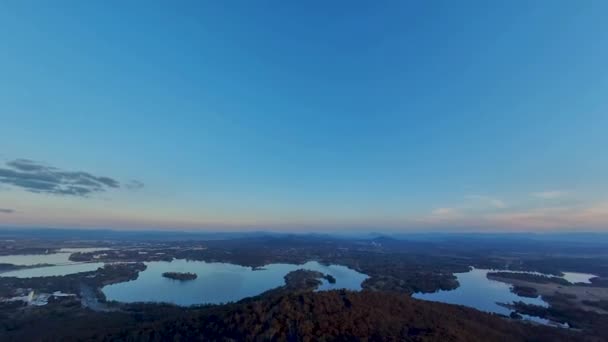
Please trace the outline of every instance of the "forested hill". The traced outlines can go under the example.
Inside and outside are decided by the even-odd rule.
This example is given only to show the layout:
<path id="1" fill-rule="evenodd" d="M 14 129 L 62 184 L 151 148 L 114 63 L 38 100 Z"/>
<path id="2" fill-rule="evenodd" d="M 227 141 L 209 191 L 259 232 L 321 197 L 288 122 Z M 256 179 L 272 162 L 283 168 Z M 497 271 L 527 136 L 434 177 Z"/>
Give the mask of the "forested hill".
<path id="1" fill-rule="evenodd" d="M 574 335 L 566 330 L 511 321 L 467 308 L 420 301 L 403 295 L 374 292 L 330 291 L 326 292 L 290 294 L 243 303 L 220 315 L 213 315 L 193 313 L 178 318 L 144 324 L 114 332 L 102 339 L 137 340 L 167 340 L 184 341 L 188 340 L 251 341 L 343 341 L 359 340 L 390 341 L 566 341 L 580 340 L 581 335 Z"/>

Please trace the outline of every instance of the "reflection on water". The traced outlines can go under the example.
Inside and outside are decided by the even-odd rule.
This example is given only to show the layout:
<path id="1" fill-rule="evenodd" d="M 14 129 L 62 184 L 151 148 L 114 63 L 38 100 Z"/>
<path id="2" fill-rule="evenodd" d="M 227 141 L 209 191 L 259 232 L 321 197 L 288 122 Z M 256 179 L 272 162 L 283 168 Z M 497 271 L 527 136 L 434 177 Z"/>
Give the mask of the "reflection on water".
<path id="1" fill-rule="evenodd" d="M 105 251 L 110 250 L 110 248 L 104 247 L 86 247 L 84 248 L 62 248 L 58 251 L 61 253 L 79 253 L 77 252 L 84 253 L 88 253 L 100 251 Z"/>
<path id="2" fill-rule="evenodd" d="M 596 275 L 583 273 L 571 272 L 561 272 L 564 274 L 563 277 L 564 279 L 573 284 L 580 283 L 590 284 L 591 283 L 591 279 L 596 277 Z"/>
<path id="3" fill-rule="evenodd" d="M 37 277 L 56 276 L 60 276 L 83 272 L 94 271 L 101 267 L 103 267 L 104 263 L 73 263 L 71 264 L 41 267 L 17 270 L 1 273 L 0 272 L 0 277 L 9 277 L 26 278 Z"/>
<path id="4" fill-rule="evenodd" d="M 529 304 L 537 305 L 547 307 L 549 304 L 540 298 L 531 298 L 523 297 L 511 292 L 511 285 L 506 283 L 489 279 L 487 277 L 487 272 L 499 272 L 524 273 L 551 276 L 537 272 L 500 270 L 472 269 L 471 271 L 463 273 L 455 273 L 460 285 L 457 289 L 446 291 L 439 291 L 432 293 L 415 293 L 412 297 L 420 299 L 469 306 L 487 312 L 508 315 L 513 311 L 497 303 L 503 303 L 508 304 L 519 301 Z M 563 272 L 562 278 L 573 284 L 578 283 L 591 283 L 589 280 L 597 276 L 591 274 L 571 272 Z M 522 315 L 524 319 L 533 321 L 539 323 L 565 327 L 569 326 L 567 324 L 561 325 L 557 323 L 538 317 Z"/>
<path id="5" fill-rule="evenodd" d="M 70 253 L 52 253 L 48 254 L 44 254 L 22 255 L 12 255 L 0 256 L 0 263 L 12 264 L 22 266 L 28 266 L 40 264 L 66 264 L 70 262 L 69 259 Z"/>
<path id="6" fill-rule="evenodd" d="M 540 298 L 529 298 L 519 296 L 511 292 L 511 285 L 501 282 L 489 279 L 485 276 L 492 270 L 480 269 L 472 269 L 471 271 L 463 273 L 454 273 L 460 285 L 457 289 L 446 291 L 439 291 L 432 293 L 417 293 L 412 296 L 415 298 L 452 304 L 464 305 L 475 308 L 482 311 L 507 315 L 513 311 L 496 303 L 512 303 L 517 301 L 546 307 L 549 305 Z M 549 321 L 536 317 L 527 316 L 523 317 L 540 323 L 547 324 Z"/>
<path id="7" fill-rule="evenodd" d="M 174 260 L 170 262 L 148 262 L 146 270 L 140 273 L 138 279 L 132 281 L 109 285 L 102 289 L 107 299 L 123 302 L 166 302 L 185 306 L 190 305 L 208 303 L 217 304 L 235 301 L 260 294 L 265 291 L 284 285 L 284 277 L 287 273 L 299 269 L 313 270 L 332 275 L 336 278 L 336 284 L 331 284 L 324 280 L 318 290 L 340 289 L 361 290 L 361 283 L 368 277 L 347 267 L 336 265 L 325 266 L 315 262 L 308 262 L 302 265 L 288 264 L 269 264 L 258 270 L 238 265 L 223 263 L 210 263 L 199 261 Z M 162 277 L 162 273 L 167 271 L 180 272 L 192 272 L 198 275 L 197 279 L 183 282 Z"/>
<path id="8" fill-rule="evenodd" d="M 44 264 L 49 264 L 54 266 L 48 266 L 9 271 L 0 273 L 0 277 L 13 277 L 24 278 L 53 276 L 60 276 L 83 272 L 94 271 L 103 266 L 103 263 L 88 263 L 74 262 L 69 260 L 70 255 L 74 253 L 80 252 L 84 253 L 91 252 L 108 250 L 110 248 L 61 248 L 58 252 L 54 253 L 42 254 L 12 255 L 0 256 L 0 264 L 4 263 L 22 266 L 28 266 Z"/>
<path id="9" fill-rule="evenodd" d="M 107 250 L 110 248 L 62 248 L 56 253 L 40 254 L 10 255 L 0 256 L 0 264 L 10 264 L 22 266 L 28 266 L 42 264 L 62 265 L 75 263 L 69 260 L 70 254 L 80 252 L 84 253 Z"/>
<path id="10" fill-rule="evenodd" d="M 489 271 L 496 272 L 521 273 L 526 274 L 531 274 L 549 277 L 554 277 L 561 278 L 567 281 L 572 284 L 582 283 L 591 284 L 591 279 L 597 277 L 596 275 L 584 273 L 574 272 L 560 272 L 564 275 L 561 276 L 532 271 L 503 270 L 499 269 L 497 270 L 491 270 Z"/>

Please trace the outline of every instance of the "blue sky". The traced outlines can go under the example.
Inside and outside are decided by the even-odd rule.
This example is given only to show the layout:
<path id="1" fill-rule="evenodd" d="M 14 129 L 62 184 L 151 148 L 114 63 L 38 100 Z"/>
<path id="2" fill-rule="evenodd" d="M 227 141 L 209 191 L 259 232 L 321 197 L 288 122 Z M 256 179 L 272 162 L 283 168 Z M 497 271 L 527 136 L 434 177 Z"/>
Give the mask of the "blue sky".
<path id="1" fill-rule="evenodd" d="M 605 19 L 608 3 L 601 1 L 545 1 L 494 2 L 474 1 L 297 2 L 263 1 L 206 2 L 132 1 L 11 1 L 0 3 L 0 210 L 0 226 L 25 226 L 236 230 L 261 229 L 288 231 L 315 230 L 445 230 L 449 231 L 540 230 L 605 230 L 608 226 L 608 104 L 608 24 Z M 116 188 L 101 182 L 87 190 L 72 191 L 79 170 L 119 182 Z M 27 165 L 44 166 L 36 175 Z M 45 176 L 33 185 L 22 180 Z M 49 185 L 49 173 L 57 183 Z"/>

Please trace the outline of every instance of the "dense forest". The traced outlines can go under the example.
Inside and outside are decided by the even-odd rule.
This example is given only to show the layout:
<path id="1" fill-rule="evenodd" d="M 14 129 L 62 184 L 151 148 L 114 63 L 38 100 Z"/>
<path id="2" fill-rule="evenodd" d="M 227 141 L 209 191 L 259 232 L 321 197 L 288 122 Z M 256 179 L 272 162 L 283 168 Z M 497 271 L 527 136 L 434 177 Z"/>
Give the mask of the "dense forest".
<path id="1" fill-rule="evenodd" d="M 510 320 L 463 307 L 421 301 L 396 293 L 333 291 L 321 292 L 306 292 L 270 295 L 230 305 L 212 308 L 184 310 L 175 309 L 170 306 L 156 308 L 157 312 L 151 312 L 145 315 L 128 315 L 124 313 L 98 313 L 80 314 L 40 311 L 46 317 L 45 322 L 32 322 L 36 319 L 31 314 L 26 321 L 14 320 L 9 327 L 2 323 L 4 332 L 0 339 L 4 341 L 37 340 L 162 341 L 335 341 L 357 340 L 366 341 L 569 341 L 579 340 L 584 336 L 567 330 L 529 324 Z M 22 327 L 34 323 L 45 330 L 45 334 Z M 588 340 L 602 341 L 601 336 L 587 336 Z M 45 308 L 40 310 L 57 310 L 55 305 L 55 309 Z"/>

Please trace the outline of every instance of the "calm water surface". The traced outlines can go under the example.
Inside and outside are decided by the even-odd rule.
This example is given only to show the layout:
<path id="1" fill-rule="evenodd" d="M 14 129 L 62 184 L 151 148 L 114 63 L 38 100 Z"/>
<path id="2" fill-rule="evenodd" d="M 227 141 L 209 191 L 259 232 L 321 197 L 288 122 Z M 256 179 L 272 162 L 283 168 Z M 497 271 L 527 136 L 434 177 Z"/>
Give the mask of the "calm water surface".
<path id="1" fill-rule="evenodd" d="M 489 271 L 496 272 L 523 273 L 524 274 L 532 274 L 550 277 L 554 277 L 561 278 L 573 284 L 582 283 L 589 284 L 591 283 L 591 279 L 597 277 L 596 275 L 584 273 L 574 272 L 562 272 L 563 275 L 561 276 L 554 275 L 537 272 L 531 271 L 525 271 L 503 270 L 491 270 Z"/>
<path id="2" fill-rule="evenodd" d="M 597 277 L 596 275 L 583 273 L 571 272 L 561 272 L 564 273 L 563 278 L 569 282 L 574 284 L 577 283 L 582 283 L 589 284 L 591 283 L 591 279 Z"/>
<path id="3" fill-rule="evenodd" d="M 454 273 L 460 285 L 457 289 L 446 291 L 441 290 L 433 293 L 415 293 L 412 297 L 420 299 L 467 306 L 486 312 L 508 315 L 513 311 L 498 304 L 499 303 L 504 303 L 508 304 L 519 301 L 530 304 L 548 307 L 548 303 L 540 298 L 531 298 L 523 297 L 511 292 L 511 285 L 509 284 L 489 279 L 486 277 L 488 272 L 500 271 L 498 270 L 476 269 L 474 267 L 471 271 L 463 273 Z M 595 275 L 588 274 L 564 272 L 563 278 L 571 282 L 587 282 Z M 548 320 L 532 316 L 522 315 L 525 319 L 534 321 L 538 323 L 557 325 Z M 540 274 L 536 272 L 513 272 L 516 273 L 531 273 Z M 499 270 L 505 272 L 511 271 Z"/>
<path id="4" fill-rule="evenodd" d="M 62 248 L 57 253 L 39 254 L 13 255 L 0 256 L 0 264 L 3 263 L 24 266 L 28 266 L 40 264 L 49 264 L 56 265 L 73 264 L 74 262 L 70 261 L 69 258 L 72 253 L 81 252 L 91 252 L 107 250 L 109 248 Z"/>
<path id="5" fill-rule="evenodd" d="M 415 298 L 452 304 L 464 305 L 475 308 L 482 311 L 507 315 L 513 311 L 496 303 L 512 303 L 516 301 L 547 307 L 549 305 L 540 298 L 530 298 L 518 296 L 510 291 L 511 287 L 509 284 L 493 280 L 487 278 L 487 273 L 493 271 L 484 269 L 472 269 L 471 271 L 463 273 L 454 273 L 460 285 L 457 289 L 445 291 L 441 290 L 433 293 L 417 293 L 412 296 Z M 525 317 L 535 321 L 546 324 L 548 321 L 535 317 Z"/>
<path id="6" fill-rule="evenodd" d="M 70 253 L 52 253 L 48 254 L 43 254 L 21 255 L 12 255 L 0 256 L 0 263 L 12 264 L 22 266 L 27 266 L 39 264 L 64 264 L 69 263 L 69 259 Z"/>
<path id="7" fill-rule="evenodd" d="M 258 270 L 234 264 L 220 263 L 210 263 L 198 261 L 174 260 L 170 262 L 148 262 L 146 270 L 140 273 L 138 279 L 132 281 L 109 285 L 102 289 L 107 299 L 123 302 L 161 302 L 172 303 L 184 306 L 209 303 L 214 304 L 230 302 L 257 295 L 268 290 L 284 285 L 284 277 L 287 273 L 299 269 L 313 270 L 332 275 L 336 278 L 336 284 L 330 284 L 324 280 L 319 290 L 341 289 L 360 290 L 362 282 L 368 277 L 344 266 L 335 265 L 325 266 L 315 262 L 308 262 L 302 265 L 288 264 L 269 264 Z M 197 279 L 183 282 L 162 277 L 162 273 L 169 271 L 178 272 L 192 272 L 198 275 Z"/>
<path id="8" fill-rule="evenodd" d="M 60 276 L 83 272 L 93 271 L 104 265 L 103 263 L 88 263 L 74 262 L 69 260 L 70 254 L 78 252 L 91 252 L 108 250 L 110 248 L 62 248 L 56 253 L 41 254 L 15 255 L 0 256 L 0 263 L 4 263 L 22 266 L 29 266 L 41 264 L 50 264 L 54 266 L 37 267 L 28 269 L 17 270 L 0 273 L 0 277 L 13 277 L 24 278 L 54 276 Z"/>
<path id="9" fill-rule="evenodd" d="M 104 266 L 104 263 L 71 263 L 71 264 L 52 266 L 30 268 L 0 273 L 0 277 L 6 277 L 29 278 L 36 277 L 57 276 L 61 276 L 83 272 L 94 271 Z"/>

